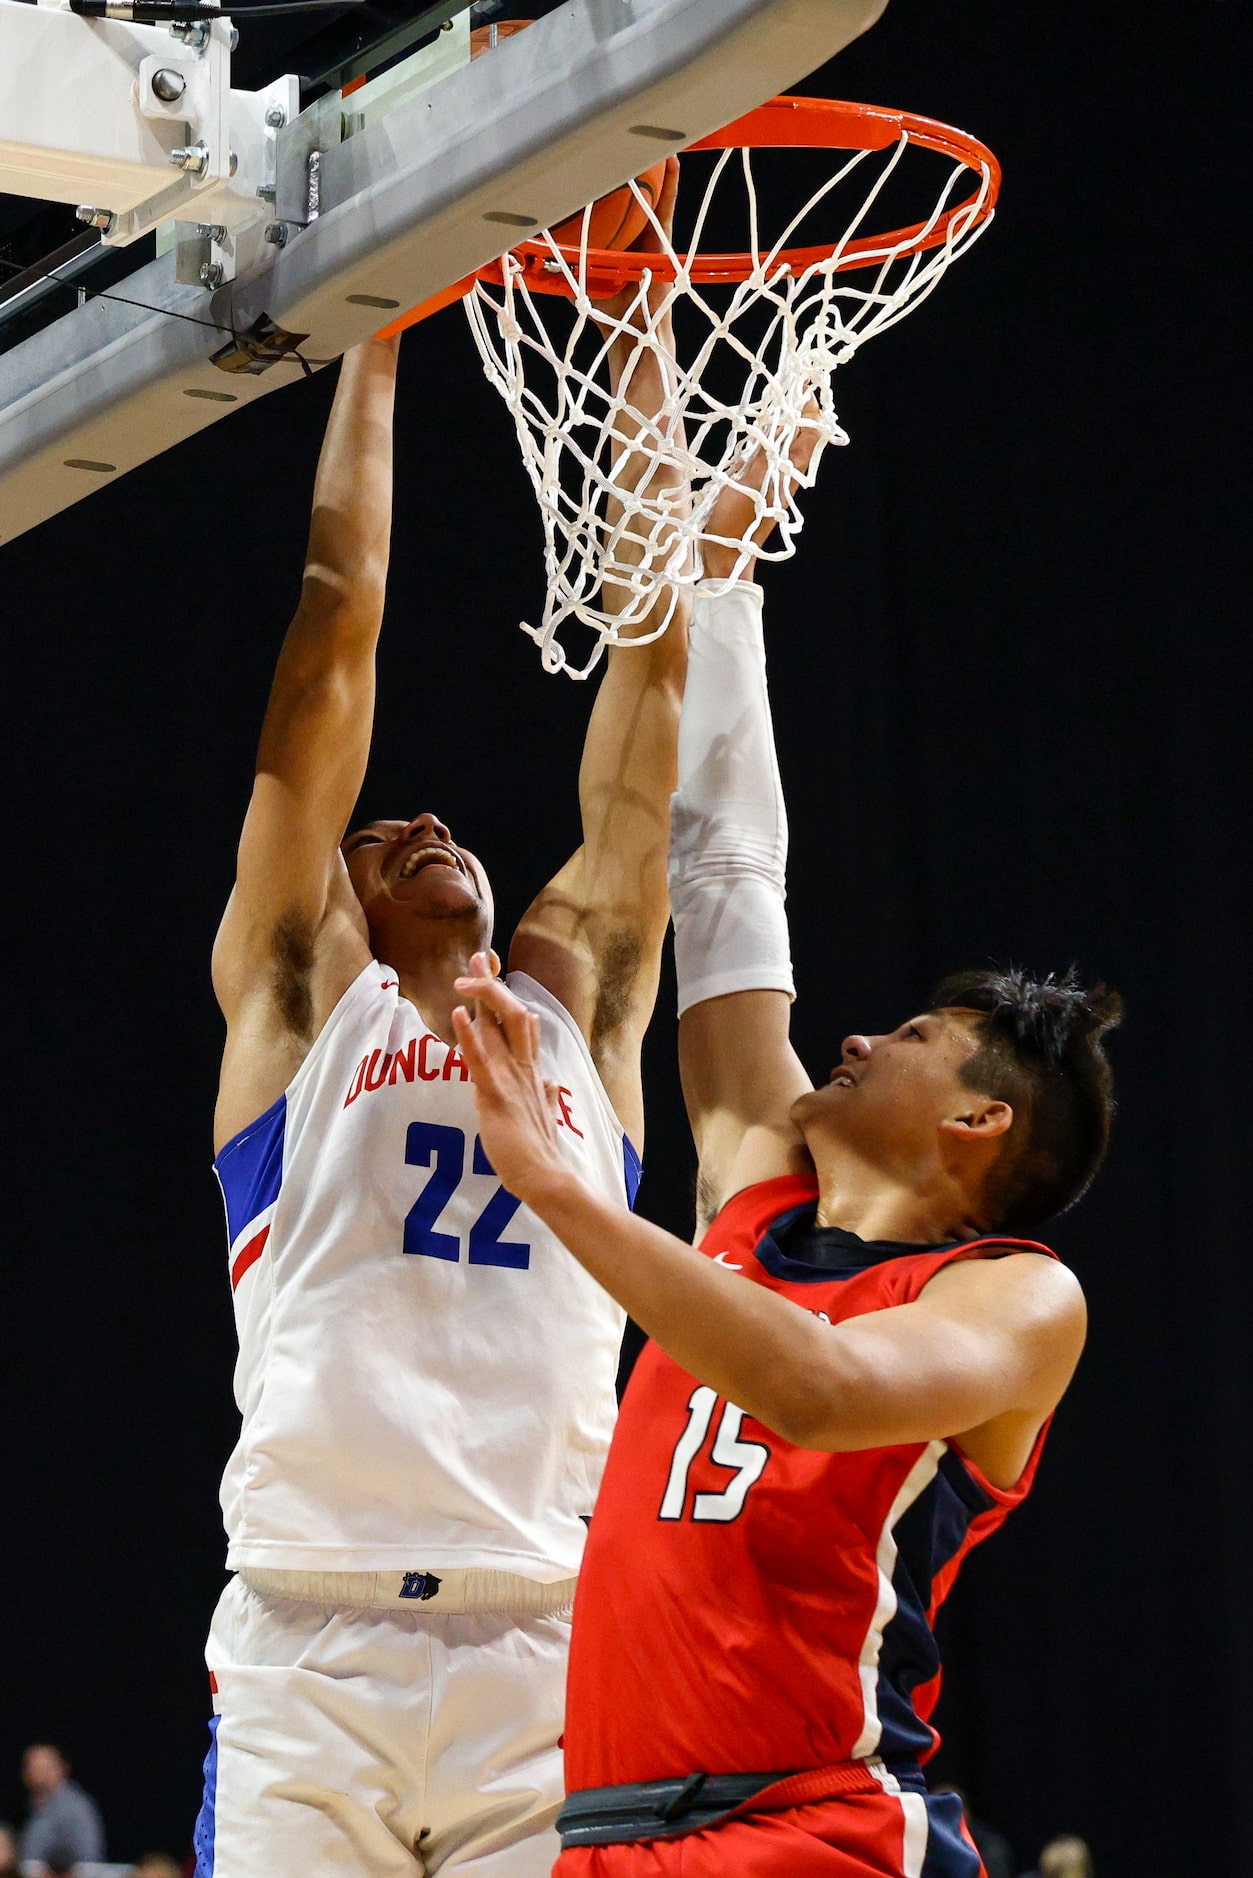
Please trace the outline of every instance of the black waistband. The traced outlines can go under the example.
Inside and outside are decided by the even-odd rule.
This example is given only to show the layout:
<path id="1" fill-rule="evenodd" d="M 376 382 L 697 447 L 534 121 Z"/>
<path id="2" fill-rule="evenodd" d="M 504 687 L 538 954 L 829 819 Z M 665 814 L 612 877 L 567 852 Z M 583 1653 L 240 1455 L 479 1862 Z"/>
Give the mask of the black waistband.
<path id="1" fill-rule="evenodd" d="M 584 1790 L 567 1795 L 556 1823 L 564 1847 L 624 1843 L 653 1838 L 672 1837 L 714 1825 L 747 1800 L 785 1776 L 777 1773 L 714 1775 L 697 1773 L 687 1776 Z"/>
<path id="2" fill-rule="evenodd" d="M 627 1843 L 673 1837 L 716 1826 L 748 1801 L 791 1775 L 787 1772 L 707 1775 L 703 1773 L 578 1791 L 568 1795 L 556 1820 L 563 1847 Z M 889 1765 L 887 1769 L 903 1787 L 926 1792 L 925 1780 L 916 1762 Z"/>

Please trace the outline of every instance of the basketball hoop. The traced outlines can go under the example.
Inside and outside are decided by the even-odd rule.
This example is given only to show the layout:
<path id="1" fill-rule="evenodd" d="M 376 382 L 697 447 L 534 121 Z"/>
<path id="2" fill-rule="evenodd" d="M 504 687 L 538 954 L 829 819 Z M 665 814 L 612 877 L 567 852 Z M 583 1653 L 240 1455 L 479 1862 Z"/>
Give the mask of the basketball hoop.
<path id="1" fill-rule="evenodd" d="M 576 247 L 547 235 L 526 242 L 479 275 L 465 298 L 469 320 L 486 372 L 509 406 L 544 522 L 548 589 L 542 624 L 523 627 L 539 643 L 545 668 L 584 678 L 620 636 L 645 644 L 666 629 L 678 590 L 700 579 L 700 554 L 718 495 L 732 484 L 753 499 L 755 526 L 769 521 L 776 533 L 760 552 L 736 538 L 736 580 L 755 553 L 770 561 L 790 557 L 802 524 L 796 494 L 813 483 L 824 446 L 847 441 L 831 401 L 832 376 L 862 345 L 918 306 L 991 220 L 1001 180 L 997 158 L 973 137 L 930 119 L 871 106 L 782 96 L 684 151 L 717 153 L 685 253 L 674 249 L 644 193 L 631 186 L 661 246 L 656 253 L 589 247 L 590 206 Z M 760 147 L 831 150 L 847 156 L 771 241 L 763 236 L 750 152 Z M 697 328 L 695 346 L 682 339 L 686 363 L 666 363 L 668 389 L 657 415 L 641 421 L 609 386 L 608 359 L 616 340 L 631 350 L 620 381 L 627 386 L 639 357 L 661 353 L 659 322 L 672 311 Z M 878 235 L 863 231 L 910 147 L 932 151 L 950 163 L 937 200 L 926 218 Z M 701 245 L 720 186 L 739 170 L 745 192 L 749 241 L 743 251 L 709 252 Z M 840 192 L 854 198 L 839 239 L 798 246 L 799 230 Z M 675 469 L 691 489 L 691 502 L 677 502 L 672 481 L 647 476 L 637 488 L 615 480 L 615 464 L 641 455 Z M 570 619 L 591 629 L 595 642 L 584 664 L 573 663 L 558 634 Z M 796 471 L 790 455 L 801 428 L 818 433 L 806 470 Z M 641 634 L 664 587 L 672 593 L 662 621 Z M 868 186 L 847 187 L 868 163 Z M 626 311 L 605 308 L 615 294 L 626 297 Z"/>

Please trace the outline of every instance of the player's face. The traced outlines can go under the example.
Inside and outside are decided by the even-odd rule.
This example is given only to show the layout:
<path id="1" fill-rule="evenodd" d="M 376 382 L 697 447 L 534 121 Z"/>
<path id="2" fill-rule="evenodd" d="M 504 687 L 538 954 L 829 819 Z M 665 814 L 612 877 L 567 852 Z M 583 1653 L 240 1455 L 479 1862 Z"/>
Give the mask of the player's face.
<path id="1" fill-rule="evenodd" d="M 373 822 L 348 834 L 341 847 L 353 889 L 362 907 L 372 936 L 404 930 L 412 921 L 462 920 L 475 923 L 477 942 L 490 942 L 493 913 L 491 890 L 483 866 L 471 851 L 454 843 L 446 825 L 428 811 L 410 821 L 388 820 Z"/>
<path id="2" fill-rule="evenodd" d="M 961 1079 L 961 1070 L 978 1048 L 973 1013 L 947 1010 L 924 1013 L 881 1035 L 852 1034 L 844 1040 L 839 1061 L 825 1086 L 803 1095 L 792 1110 L 793 1119 L 807 1133 L 815 1129 L 836 1138 L 876 1166 L 906 1176 L 934 1154 L 942 1122 L 967 1115 L 980 1099 Z"/>

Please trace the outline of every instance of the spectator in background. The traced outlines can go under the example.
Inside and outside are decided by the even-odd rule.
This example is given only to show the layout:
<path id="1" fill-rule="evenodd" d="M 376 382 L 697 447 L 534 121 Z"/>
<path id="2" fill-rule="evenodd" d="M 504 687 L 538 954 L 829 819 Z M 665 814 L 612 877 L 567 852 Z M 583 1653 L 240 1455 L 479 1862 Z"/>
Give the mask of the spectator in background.
<path id="1" fill-rule="evenodd" d="M 1046 1844 L 1039 1854 L 1039 1878 L 1093 1878 L 1093 1864 L 1090 1850 L 1085 1841 L 1074 1835 L 1056 1836 Z"/>
<path id="2" fill-rule="evenodd" d="M 19 1871 L 17 1837 L 8 1824 L 0 1823 L 0 1878 L 15 1878 Z"/>
<path id="3" fill-rule="evenodd" d="M 139 1860 L 134 1869 L 134 1878 L 183 1878 L 183 1868 L 174 1858 L 162 1853 L 147 1853 Z"/>
<path id="4" fill-rule="evenodd" d="M 104 1826 L 95 1803 L 70 1776 L 71 1767 L 59 1748 L 45 1743 L 30 1746 L 23 1756 L 22 1777 L 31 1799 L 31 1815 L 21 1837 L 20 1852 L 22 1863 L 43 1864 L 58 1872 L 79 1863 L 104 1860 Z"/>

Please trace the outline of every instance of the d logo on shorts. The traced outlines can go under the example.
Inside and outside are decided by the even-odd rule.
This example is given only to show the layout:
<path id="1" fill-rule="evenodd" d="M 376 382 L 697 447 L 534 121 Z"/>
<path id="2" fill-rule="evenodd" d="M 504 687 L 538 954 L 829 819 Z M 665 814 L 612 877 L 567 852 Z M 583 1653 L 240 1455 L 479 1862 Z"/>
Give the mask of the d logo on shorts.
<path id="1" fill-rule="evenodd" d="M 433 1573 L 415 1572 L 405 1572 L 399 1596 L 400 1598 L 427 1601 L 434 1597 L 440 1589 L 441 1579 Z"/>

